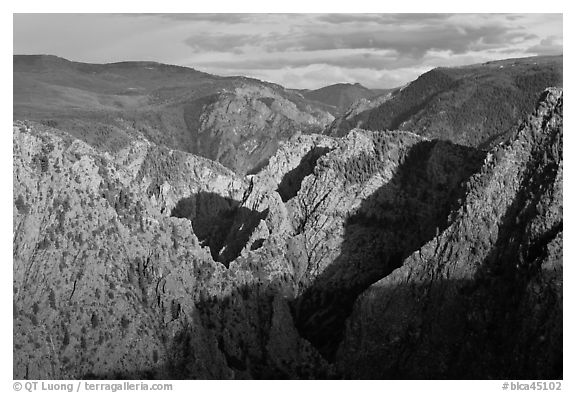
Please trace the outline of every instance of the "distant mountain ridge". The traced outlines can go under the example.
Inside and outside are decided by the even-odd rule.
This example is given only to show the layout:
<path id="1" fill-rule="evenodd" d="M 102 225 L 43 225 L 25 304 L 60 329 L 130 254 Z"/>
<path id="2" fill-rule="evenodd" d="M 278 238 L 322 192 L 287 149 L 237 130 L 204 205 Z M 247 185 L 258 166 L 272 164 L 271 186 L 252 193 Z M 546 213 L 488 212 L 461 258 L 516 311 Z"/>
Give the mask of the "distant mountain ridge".
<path id="1" fill-rule="evenodd" d="M 397 129 L 411 131 L 430 138 L 438 138 L 469 146 L 488 148 L 505 139 L 507 134 L 516 126 L 518 121 L 530 114 L 542 90 L 548 87 L 561 87 L 563 79 L 562 55 L 509 59 L 459 67 L 442 67 L 433 69 L 402 88 L 392 91 L 388 97 L 383 96 L 358 108 L 354 108 L 336 119 L 326 131 L 327 135 L 342 136 L 354 128 L 373 130 Z"/>
<path id="2" fill-rule="evenodd" d="M 358 83 L 340 83 L 313 90 L 306 90 L 302 91 L 302 95 L 310 100 L 319 102 L 331 106 L 331 113 L 336 114 L 341 114 L 353 104 L 358 101 L 364 99 L 370 99 L 380 95 L 385 94 L 388 90 L 383 89 L 373 90 L 367 88 Z"/>
<path id="3" fill-rule="evenodd" d="M 15 55 L 13 59 L 14 73 L 14 119 L 35 120 L 67 131 L 94 146 L 114 150 L 122 147 L 134 136 L 141 135 L 156 143 L 216 160 L 238 173 L 245 174 L 266 161 L 277 149 L 278 143 L 298 133 L 321 132 L 333 119 L 322 104 L 314 102 L 279 85 L 244 77 L 225 77 L 212 75 L 189 68 L 152 62 L 124 62 L 104 64 L 90 64 L 70 61 L 55 56 L 37 55 Z"/>
<path id="4" fill-rule="evenodd" d="M 342 136 L 354 128 L 373 130 L 397 129 L 411 131 L 426 137 L 444 139 L 460 144 L 488 149 L 506 138 L 518 121 L 530 113 L 540 91 L 548 86 L 562 86 L 562 55 L 503 60 L 468 66 L 433 69 L 403 87 L 390 90 L 371 90 L 359 84 L 340 83 L 315 90 L 291 90 L 275 84 L 244 77 L 225 77 L 208 74 L 191 68 L 146 61 L 132 61 L 103 64 L 87 64 L 47 55 L 14 55 L 14 119 L 29 119 L 64 130 L 96 147 L 112 151 L 124 146 L 134 137 L 142 136 L 155 143 L 215 160 L 239 174 L 256 173 L 278 149 L 280 143 L 299 133 L 322 133 L 333 136 Z"/>

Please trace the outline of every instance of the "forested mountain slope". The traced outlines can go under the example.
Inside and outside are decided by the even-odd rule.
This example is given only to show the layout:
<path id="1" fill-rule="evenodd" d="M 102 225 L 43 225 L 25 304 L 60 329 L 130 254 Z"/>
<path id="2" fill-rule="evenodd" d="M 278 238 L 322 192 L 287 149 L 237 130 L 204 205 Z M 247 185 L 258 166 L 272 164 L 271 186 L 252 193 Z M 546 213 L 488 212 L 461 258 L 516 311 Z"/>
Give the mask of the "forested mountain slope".
<path id="1" fill-rule="evenodd" d="M 354 108 L 343 116 L 336 119 L 326 132 L 329 135 L 342 136 L 355 127 L 371 130 L 398 129 L 411 131 L 430 138 L 439 138 L 463 145 L 487 148 L 507 139 L 511 132 L 517 127 L 517 123 L 530 114 L 542 90 L 551 86 L 562 87 L 563 75 L 562 56 L 545 56 L 495 61 L 476 65 L 448 68 L 444 67 L 433 69 L 402 88 L 392 92 L 388 98 L 366 105 L 362 108 Z"/>

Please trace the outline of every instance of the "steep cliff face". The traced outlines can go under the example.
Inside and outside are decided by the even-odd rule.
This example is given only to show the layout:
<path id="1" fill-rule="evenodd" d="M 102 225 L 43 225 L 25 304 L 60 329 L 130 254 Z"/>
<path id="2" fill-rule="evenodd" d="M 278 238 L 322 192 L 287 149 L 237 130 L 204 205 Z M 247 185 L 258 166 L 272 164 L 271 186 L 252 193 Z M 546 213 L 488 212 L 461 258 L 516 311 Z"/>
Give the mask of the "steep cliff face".
<path id="1" fill-rule="evenodd" d="M 326 362 L 296 333 L 285 297 L 294 292 L 294 268 L 283 256 L 284 235 L 290 228 L 287 212 L 275 188 L 259 187 L 212 161 L 138 140 L 114 154 L 99 151 L 65 133 L 37 124 L 19 122 L 14 127 L 14 378 L 70 378 L 93 377 L 159 378 L 166 377 L 205 378 L 234 378 L 319 375 L 327 369 Z"/>
<path id="2" fill-rule="evenodd" d="M 192 102 L 184 106 L 184 119 L 190 132 L 191 152 L 214 160 L 242 175 L 255 171 L 278 150 L 279 142 L 287 140 L 297 133 L 320 132 L 334 117 L 308 105 L 299 105 L 271 88 L 246 84 L 231 91 L 212 96 L 207 103 Z"/>
<path id="3" fill-rule="evenodd" d="M 344 341 L 339 350 L 338 361 L 343 372 L 356 378 L 562 378 L 562 139 L 563 129 L 562 120 L 563 100 L 561 91 L 549 90 L 545 94 L 536 112 L 519 130 L 513 139 L 490 152 L 481 171 L 467 183 L 466 195 L 451 224 L 437 236 L 409 256 L 400 267 L 365 291 L 355 304 L 354 311 L 348 322 Z"/>
<path id="4" fill-rule="evenodd" d="M 445 225 L 447 215 L 461 192 L 460 185 L 481 164 L 482 156 L 476 151 L 447 143 L 427 140 L 413 134 L 402 132 L 374 133 L 352 132 L 340 145 L 319 159 L 313 174 L 305 178 L 297 195 L 286 202 L 294 228 L 294 235 L 290 240 L 290 249 L 298 252 L 299 265 L 304 267 L 299 280 L 300 288 L 297 298 L 292 304 L 297 327 L 304 337 L 317 346 L 326 357 L 330 358 L 337 345 L 343 324 L 357 295 L 369 285 L 398 266 L 409 251 L 434 235 L 437 228 Z"/>
<path id="5" fill-rule="evenodd" d="M 167 340 L 178 327 L 180 315 L 193 312 L 180 302 L 182 298 L 201 296 L 193 284 L 197 278 L 208 284 L 202 277 L 223 266 L 212 262 L 208 250 L 200 247 L 188 220 L 166 218 L 165 213 L 181 196 L 203 191 L 216 192 L 236 199 L 242 184 L 231 172 L 207 160 L 152 146 L 145 141 L 135 142 L 114 156 L 96 151 L 88 145 L 52 130 L 44 130 L 20 124 L 14 130 L 14 342 L 15 378 L 70 378 L 88 375 L 153 375 L 155 368 L 167 358 Z"/>
<path id="6" fill-rule="evenodd" d="M 445 343 L 460 345 L 467 335 L 489 340 L 494 349 L 492 358 L 505 362 L 499 347 L 505 344 L 531 368 L 540 363 L 532 358 L 545 352 L 553 360 L 558 358 L 548 341 L 561 340 L 561 327 L 549 310 L 561 315 L 561 236 L 561 130 L 561 92 L 550 91 L 539 110 L 511 142 L 488 153 L 402 131 L 376 132 L 354 130 L 342 139 L 319 135 L 296 135 L 279 144 L 278 150 L 257 173 L 242 177 L 215 162 L 155 144 L 137 135 L 114 152 L 99 150 L 56 129 L 29 122 L 14 124 L 14 378 L 253 378 L 406 377 L 452 376 L 461 371 L 458 362 L 446 354 L 438 364 L 418 361 Z M 434 290 L 444 275 L 460 280 L 463 294 Z M 377 290 L 403 279 L 411 284 L 408 289 L 398 285 L 395 293 Z M 478 365 L 481 378 L 502 377 L 483 363 Z M 459 360 L 478 352 L 479 341 L 472 341 Z M 506 334 L 516 327 L 524 332 L 513 341 L 506 340 Z M 543 336 L 541 347 L 525 345 L 536 335 Z M 246 101 L 258 106 L 250 92 L 244 93 Z M 548 270 L 546 276 L 538 272 L 543 259 Z M 433 291 L 417 285 L 429 279 Z M 502 330 L 491 328 L 504 316 Z M 435 322 L 436 309 L 442 312 L 441 322 Z M 543 367 L 540 376 L 553 378 Z M 415 337 L 427 337 L 421 346 Z"/>

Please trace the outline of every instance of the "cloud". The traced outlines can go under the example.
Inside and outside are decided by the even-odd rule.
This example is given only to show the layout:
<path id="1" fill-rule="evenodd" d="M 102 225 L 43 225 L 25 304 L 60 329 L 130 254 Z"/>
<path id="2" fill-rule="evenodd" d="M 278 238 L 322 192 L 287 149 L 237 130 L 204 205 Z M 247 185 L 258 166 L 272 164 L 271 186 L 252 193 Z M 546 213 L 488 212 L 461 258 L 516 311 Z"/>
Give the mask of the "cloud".
<path id="1" fill-rule="evenodd" d="M 297 68 L 313 64 L 329 65 L 346 69 L 385 70 L 392 71 L 409 67 L 418 67 L 425 63 L 437 66 L 444 65 L 460 65 L 483 61 L 484 57 L 480 55 L 467 54 L 455 55 L 447 51 L 429 51 L 424 58 L 417 58 L 405 56 L 399 56 L 395 51 L 387 52 L 371 52 L 348 50 L 341 51 L 325 51 L 317 53 L 297 52 L 290 52 L 260 56 L 258 59 L 248 55 L 238 56 L 234 55 L 218 60 L 192 60 L 189 65 L 210 69 L 217 73 L 224 69 L 233 69 L 244 72 L 254 69 L 265 70 L 277 69 L 285 67 Z"/>
<path id="2" fill-rule="evenodd" d="M 192 21 L 213 22 L 223 24 L 233 24 L 248 23 L 258 17 L 258 14 L 236 13 L 172 13 L 170 14 L 157 14 L 163 17 L 173 20 L 182 21 Z"/>
<path id="3" fill-rule="evenodd" d="M 251 23 L 252 28 L 273 18 L 276 24 L 269 24 L 266 29 L 253 28 L 247 35 L 245 27 L 234 32 L 233 26 L 222 33 L 202 31 L 187 39 L 186 43 L 196 54 L 188 59 L 188 64 L 211 73 L 231 75 L 247 75 L 291 86 L 318 85 L 339 82 L 354 82 L 353 78 L 372 87 L 392 87 L 408 82 L 402 78 L 416 77 L 422 72 L 438 66 L 452 66 L 476 63 L 507 57 L 520 57 L 529 46 L 539 53 L 551 52 L 556 49 L 552 42 L 542 41 L 542 32 L 556 17 L 533 15 L 486 14 L 331 14 L 286 15 L 274 14 L 254 18 Z"/>
<path id="4" fill-rule="evenodd" d="M 72 60 L 90 62 L 107 62 L 127 60 L 150 60 L 194 67 L 213 74 L 250 76 L 294 87 L 318 87 L 329 83 L 357 81 L 372 87 L 392 87 L 404 84 L 421 73 L 438 66 L 453 66 L 506 58 L 534 55 L 557 54 L 562 52 L 562 14 L 218 14 L 14 14 L 14 52 L 27 54 L 42 53 L 55 54 Z"/>
<path id="5" fill-rule="evenodd" d="M 256 41 L 260 41 L 262 39 L 260 35 L 240 34 L 221 34 L 199 33 L 187 38 L 184 43 L 194 50 L 200 52 L 204 51 L 241 53 L 241 48 Z"/>
<path id="6" fill-rule="evenodd" d="M 378 69 L 386 68 L 391 69 L 396 69 L 420 63 L 420 61 L 407 57 L 399 58 L 396 53 L 379 53 L 344 51 L 323 51 L 318 53 L 294 52 L 287 52 L 268 55 L 263 55 L 258 58 L 255 58 L 248 55 L 240 58 L 230 57 L 220 60 L 197 61 L 196 64 L 206 67 L 217 68 L 234 68 L 239 70 L 260 69 L 275 69 L 285 67 L 301 67 L 313 64 L 322 64 L 336 66 L 344 68 L 355 68 Z"/>
<path id="7" fill-rule="evenodd" d="M 418 58 L 433 50 L 447 50 L 459 55 L 468 51 L 491 49 L 514 42 L 523 42 L 538 36 L 502 23 L 486 23 L 476 26 L 467 26 L 460 23 L 445 23 L 449 15 L 409 15 L 335 14 L 317 16 L 319 21 L 329 21 L 328 27 L 315 23 L 294 26 L 287 32 L 269 32 L 265 34 L 216 34 L 207 32 L 187 38 L 186 43 L 195 49 L 240 53 L 243 46 L 250 45 L 260 48 L 262 52 L 310 52 L 347 49 L 390 50 L 402 55 Z M 362 20 L 379 21 L 387 21 L 387 23 L 349 25 L 349 22 L 357 22 Z M 417 20 L 416 26 L 410 23 Z"/>
<path id="8" fill-rule="evenodd" d="M 518 37 L 525 38 L 529 34 L 519 31 L 511 31 L 508 27 L 500 25 L 468 26 L 424 26 L 416 28 L 397 29 L 389 26 L 367 30 L 352 30 L 340 29 L 330 32 L 318 31 L 313 34 L 307 32 L 295 37 L 291 36 L 281 37 L 265 47 L 274 51 L 293 50 L 312 51 L 334 49 L 373 49 L 393 50 L 401 54 L 418 57 L 431 50 L 449 50 L 455 53 L 462 53 L 479 46 L 488 47 L 493 47 Z"/>
<path id="9" fill-rule="evenodd" d="M 317 18 L 318 21 L 334 24 L 351 23 L 372 23 L 387 24 L 410 23 L 426 23 L 432 21 L 438 21 L 448 19 L 451 14 L 428 14 L 409 13 L 405 14 L 330 14 L 322 15 Z"/>
<path id="10" fill-rule="evenodd" d="M 563 53 L 563 46 L 562 39 L 557 36 L 550 36 L 541 40 L 539 44 L 530 47 L 526 49 L 525 53 L 533 54 L 538 55 L 557 55 Z"/>

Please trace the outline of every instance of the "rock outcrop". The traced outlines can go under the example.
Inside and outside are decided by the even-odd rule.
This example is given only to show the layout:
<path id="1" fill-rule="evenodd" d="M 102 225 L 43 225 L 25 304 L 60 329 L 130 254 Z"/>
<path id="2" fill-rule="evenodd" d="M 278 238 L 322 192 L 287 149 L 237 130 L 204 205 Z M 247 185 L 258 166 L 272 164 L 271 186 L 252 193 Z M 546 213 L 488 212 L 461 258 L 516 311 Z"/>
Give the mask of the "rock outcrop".
<path id="1" fill-rule="evenodd" d="M 357 378 L 457 378 L 538 379 L 562 378 L 562 183 L 563 173 L 562 140 L 563 131 L 562 120 L 563 100 L 561 91 L 549 90 L 544 95 L 536 113 L 518 131 L 513 139 L 490 152 L 481 171 L 468 182 L 465 198 L 449 226 L 433 239 L 412 253 L 399 268 L 370 287 L 356 302 L 354 312 L 348 322 L 344 341 L 339 350 L 338 362 L 347 376 Z"/>
<path id="2" fill-rule="evenodd" d="M 231 90 L 206 98 L 188 103 L 184 105 L 184 117 L 192 145 L 186 151 L 216 160 L 241 175 L 256 172 L 277 150 L 280 142 L 288 139 L 298 133 L 321 132 L 328 123 L 333 120 L 333 116 L 307 105 L 293 101 L 277 90 L 269 87 L 246 84 Z"/>
<path id="3" fill-rule="evenodd" d="M 98 149 L 59 130 L 33 122 L 14 123 L 14 378 L 323 378 L 522 377 L 555 378 L 561 361 L 561 344 L 562 188 L 562 92 L 550 89 L 536 112 L 509 142 L 486 152 L 402 131 L 352 131 L 343 138 L 298 134 L 279 144 L 277 152 L 255 173 L 242 177 L 214 161 L 156 144 L 136 134 L 114 152 Z M 245 101 L 256 105 L 250 92 L 246 92 Z M 475 369 L 462 369 L 469 360 Z"/>

